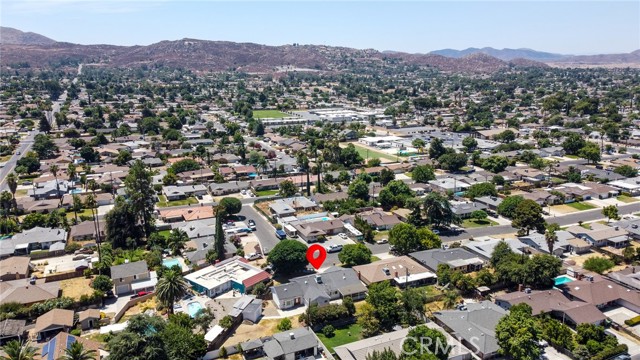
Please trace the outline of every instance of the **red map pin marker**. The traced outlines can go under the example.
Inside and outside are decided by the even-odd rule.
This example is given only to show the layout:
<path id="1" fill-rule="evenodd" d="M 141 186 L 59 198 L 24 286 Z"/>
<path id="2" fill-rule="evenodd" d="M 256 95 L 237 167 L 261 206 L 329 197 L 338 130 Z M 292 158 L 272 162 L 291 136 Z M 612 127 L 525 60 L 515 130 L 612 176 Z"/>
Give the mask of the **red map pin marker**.
<path id="1" fill-rule="evenodd" d="M 324 262 L 327 256 L 327 252 L 326 252 L 325 248 L 318 244 L 314 244 L 308 248 L 306 253 L 306 257 L 308 261 L 316 270 L 320 268 Z"/>

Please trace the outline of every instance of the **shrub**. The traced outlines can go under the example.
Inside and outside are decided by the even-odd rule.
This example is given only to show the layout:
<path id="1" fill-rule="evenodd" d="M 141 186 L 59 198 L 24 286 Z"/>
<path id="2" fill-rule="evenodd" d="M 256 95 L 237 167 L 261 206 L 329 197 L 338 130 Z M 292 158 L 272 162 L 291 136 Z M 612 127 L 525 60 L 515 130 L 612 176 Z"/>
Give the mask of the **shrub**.
<path id="1" fill-rule="evenodd" d="M 293 327 L 289 318 L 283 318 L 277 326 L 277 329 L 282 332 L 282 331 L 286 331 L 291 329 Z"/>
<path id="2" fill-rule="evenodd" d="M 327 325 L 323 327 L 322 332 L 327 338 L 331 338 L 331 337 L 335 336 L 335 328 L 331 325 Z"/>
<path id="3" fill-rule="evenodd" d="M 220 348 L 219 353 L 219 357 L 226 358 L 227 358 L 228 353 L 225 347 L 224 346 Z"/>
<path id="4" fill-rule="evenodd" d="M 82 247 L 83 246 L 76 242 L 69 242 L 65 247 L 65 252 L 68 254 L 73 253 L 78 250 L 82 248 Z"/>
<path id="5" fill-rule="evenodd" d="M 600 352 L 591 358 L 591 360 L 605 360 L 613 357 L 619 354 L 620 354 L 624 353 L 628 351 L 628 346 L 625 344 L 621 344 L 614 347 L 606 349 Z"/>
<path id="6" fill-rule="evenodd" d="M 71 329 L 70 334 L 76 336 L 80 336 L 81 334 L 81 329 L 78 329 L 76 328 L 72 330 Z"/>
<path id="7" fill-rule="evenodd" d="M 640 315 L 635 317 L 624 321 L 626 325 L 632 327 L 636 325 L 640 324 Z"/>
<path id="8" fill-rule="evenodd" d="M 595 272 L 601 274 L 615 266 L 615 263 L 611 260 L 606 258 L 596 257 L 590 257 L 584 262 L 583 267 L 584 269 Z"/>

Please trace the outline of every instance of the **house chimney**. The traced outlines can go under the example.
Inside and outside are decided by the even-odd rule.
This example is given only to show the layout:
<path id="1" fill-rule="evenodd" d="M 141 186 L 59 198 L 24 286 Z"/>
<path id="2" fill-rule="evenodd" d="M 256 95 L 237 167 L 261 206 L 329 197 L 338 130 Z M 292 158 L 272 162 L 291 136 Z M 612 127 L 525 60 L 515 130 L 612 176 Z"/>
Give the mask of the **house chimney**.
<path id="1" fill-rule="evenodd" d="M 361 273 L 362 272 L 358 271 L 358 279 L 361 280 Z"/>
<path id="2" fill-rule="evenodd" d="M 295 336 L 293 332 L 291 332 L 289 333 L 290 339 L 295 339 Z"/>
<path id="3" fill-rule="evenodd" d="M 397 278 L 398 277 L 398 273 L 396 270 L 394 278 L 395 276 Z"/>

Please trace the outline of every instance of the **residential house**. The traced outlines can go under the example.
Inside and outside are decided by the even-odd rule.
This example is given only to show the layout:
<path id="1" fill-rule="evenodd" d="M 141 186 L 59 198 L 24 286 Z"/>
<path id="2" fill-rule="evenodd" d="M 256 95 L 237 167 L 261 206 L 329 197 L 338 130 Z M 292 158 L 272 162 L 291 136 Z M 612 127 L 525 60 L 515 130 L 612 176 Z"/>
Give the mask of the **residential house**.
<path id="1" fill-rule="evenodd" d="M 287 309 L 301 305 L 308 306 L 314 304 L 321 306 L 328 304 L 331 301 L 349 296 L 355 300 L 359 300 L 364 298 L 366 294 L 366 288 L 359 279 L 357 274 L 353 269 L 337 267 L 333 266 L 319 274 L 301 276 L 291 279 L 289 283 L 279 285 L 271 287 L 271 291 L 275 305 L 280 309 Z"/>
<path id="2" fill-rule="evenodd" d="M 31 270 L 30 257 L 22 256 L 13 256 L 0 261 L 0 281 L 6 281 L 24 279 L 28 278 Z"/>
<path id="3" fill-rule="evenodd" d="M 243 295 L 239 300 L 235 302 L 232 309 L 229 313 L 230 316 L 234 318 L 241 316 L 243 321 L 246 320 L 250 321 L 255 324 L 257 324 L 262 316 L 263 301 L 257 298 L 253 295 Z"/>
<path id="4" fill-rule="evenodd" d="M 176 174 L 181 181 L 185 184 L 202 183 L 208 182 L 214 180 L 215 174 L 211 169 L 207 168 L 203 168 L 199 170 L 189 171 L 183 172 Z"/>
<path id="5" fill-rule="evenodd" d="M 38 341 L 47 340 L 61 332 L 68 332 L 73 328 L 75 323 L 74 318 L 74 310 L 58 309 L 53 309 L 37 318 L 33 332 L 37 337 Z"/>
<path id="6" fill-rule="evenodd" d="M 296 212 L 296 211 L 293 207 L 288 204 L 284 202 L 274 202 L 269 205 L 270 212 L 276 217 L 279 218 L 294 216 Z"/>
<path id="7" fill-rule="evenodd" d="M 175 209 L 177 208 L 170 209 L 160 210 L 160 217 L 163 221 L 168 223 L 185 221 L 189 221 L 207 219 L 214 217 L 213 208 L 210 206 L 191 206 L 191 207 Z"/>
<path id="8" fill-rule="evenodd" d="M 562 199 L 556 195 L 551 193 L 546 190 L 539 189 L 529 192 L 525 192 L 518 195 L 522 196 L 526 200 L 531 200 L 543 207 L 549 205 L 557 204 L 562 203 Z"/>
<path id="9" fill-rule="evenodd" d="M 63 180 L 58 180 L 57 182 L 54 180 L 36 184 L 36 186 L 28 191 L 28 195 L 33 198 L 37 200 L 56 198 L 60 198 L 66 193 L 67 193 L 72 185 L 71 183 Z"/>
<path id="10" fill-rule="evenodd" d="M 389 215 L 381 210 L 375 209 L 374 210 L 364 211 L 357 214 L 357 215 L 364 220 L 376 230 L 380 231 L 384 230 L 388 230 L 397 224 L 402 222 L 398 216 L 394 214 Z M 353 224 L 355 216 L 347 216 L 340 217 L 340 219 L 351 222 Z"/>
<path id="11" fill-rule="evenodd" d="M 606 276 L 613 281 L 626 287 L 631 288 L 637 291 L 640 291 L 640 266 L 632 265 L 628 266 L 621 270 L 608 273 Z"/>
<path id="12" fill-rule="evenodd" d="M 384 281 L 389 281 L 393 284 L 400 287 L 415 286 L 435 283 L 437 280 L 436 274 L 430 271 L 419 263 L 407 256 L 400 256 L 388 259 L 384 259 L 370 264 L 354 266 L 353 269 L 358 275 L 359 279 L 367 285 Z"/>
<path id="13" fill-rule="evenodd" d="M 549 254 L 549 248 L 544 234 L 536 233 L 531 233 L 530 235 L 522 236 L 518 238 L 522 243 L 540 252 Z M 552 251 L 553 251 L 552 255 L 560 257 L 566 252 L 571 251 L 571 246 L 568 240 L 575 239 L 574 235 L 567 231 L 562 230 L 560 231 L 556 231 L 557 240 L 554 244 Z"/>
<path id="14" fill-rule="evenodd" d="M 489 301 L 483 301 L 479 303 L 470 303 L 466 304 L 466 310 L 445 310 L 433 313 L 436 319 L 436 323 L 455 336 L 464 346 L 473 351 L 474 354 L 481 359 L 490 359 L 498 356 L 500 348 L 496 339 L 495 328 L 501 318 L 507 315 L 507 311 Z"/>
<path id="15" fill-rule="evenodd" d="M 442 193 L 447 193 L 451 192 L 456 193 L 462 192 L 469 188 L 470 185 L 462 181 L 458 181 L 455 177 L 449 177 L 445 178 L 442 178 L 434 180 L 431 180 L 428 182 L 434 192 L 435 191 Z"/>
<path id="16" fill-rule="evenodd" d="M 343 345 L 334 348 L 335 353 L 340 360 L 367 360 L 373 352 L 381 352 L 385 350 L 390 350 L 399 357 L 403 354 L 403 345 L 413 327 L 406 328 L 386 333 Z M 446 338 L 446 343 L 441 346 L 450 348 L 448 360 L 468 360 L 472 359 L 471 352 L 456 339 L 439 326 L 433 322 L 417 325 L 424 326 L 440 331 Z"/>
<path id="17" fill-rule="evenodd" d="M 509 246 L 513 252 L 517 254 L 521 254 L 524 252 L 522 250 L 524 246 L 518 239 L 514 239 L 510 238 L 501 240 L 499 239 L 489 238 L 485 239 L 477 238 L 479 239 L 474 239 L 475 241 L 467 243 L 464 247 L 468 250 L 479 255 L 486 260 L 490 259 L 494 249 L 501 241 L 505 241 Z"/>
<path id="18" fill-rule="evenodd" d="M 575 225 L 568 228 L 566 230 L 575 236 L 586 241 L 595 247 L 611 246 L 615 248 L 623 248 L 629 245 L 630 241 L 628 234 L 626 230 L 617 226 L 611 227 L 604 224 L 596 223 L 590 223 L 588 229 L 581 226 Z"/>
<path id="19" fill-rule="evenodd" d="M 473 201 L 474 202 L 455 202 L 451 203 L 451 208 L 452 212 L 462 219 L 471 218 L 472 213 L 479 210 L 486 211 L 486 206 L 481 203 Z"/>
<path id="20" fill-rule="evenodd" d="M 497 212 L 497 210 L 498 206 L 502 203 L 503 199 L 501 197 L 491 196 L 482 196 L 484 197 L 479 197 L 474 199 L 475 202 L 481 204 L 485 206 L 487 210 L 495 212 Z"/>
<path id="21" fill-rule="evenodd" d="M 270 339 L 264 340 L 262 348 L 265 356 L 271 360 L 293 360 L 304 359 L 318 355 L 318 350 L 320 342 L 315 334 L 308 328 L 298 328 L 283 332 L 274 334 Z"/>
<path id="22" fill-rule="evenodd" d="M 74 241 L 83 241 L 87 240 L 96 239 L 96 229 L 94 221 L 88 220 L 80 223 L 76 225 L 71 226 L 69 233 L 69 238 Z M 99 224 L 100 234 L 101 239 L 104 239 L 106 235 L 106 224 L 105 220 L 101 220 L 97 223 Z"/>
<path id="23" fill-rule="evenodd" d="M 139 291 L 153 291 L 157 282 L 157 276 L 155 272 L 149 272 L 146 261 L 142 260 L 135 262 L 126 262 L 120 265 L 110 266 L 111 279 L 113 280 L 116 295 L 122 295 Z"/>
<path id="24" fill-rule="evenodd" d="M 8 342 L 14 340 L 21 342 L 26 338 L 26 320 L 6 319 L 0 322 L 0 346 L 4 345 Z"/>
<path id="25" fill-rule="evenodd" d="M 94 356 L 95 360 L 100 360 L 102 357 L 99 343 L 95 341 L 72 335 L 66 332 L 60 332 L 50 340 L 42 345 L 42 348 L 36 352 L 36 358 L 33 360 L 46 360 L 61 359 L 66 356 L 66 350 L 70 348 L 73 343 L 78 342 L 82 344 L 84 349 Z"/>
<path id="26" fill-rule="evenodd" d="M 78 322 L 82 330 L 90 330 L 96 328 L 99 324 L 101 318 L 100 314 L 100 310 L 96 309 L 87 309 L 78 313 Z"/>
<path id="27" fill-rule="evenodd" d="M 238 193 L 244 190 L 249 190 L 250 188 L 249 183 L 245 181 L 235 181 L 237 182 L 219 183 L 211 183 L 209 186 L 209 192 L 214 196 L 220 196 L 234 193 Z"/>
<path id="28" fill-rule="evenodd" d="M 603 309 L 612 306 L 620 306 L 640 314 L 640 292 L 629 289 L 610 280 L 600 275 L 592 275 L 579 280 L 570 282 L 557 286 L 570 300 L 578 300 L 589 303 L 600 309 Z"/>
<path id="29" fill-rule="evenodd" d="M 433 249 L 410 253 L 409 256 L 422 264 L 428 269 L 436 273 L 440 264 L 446 264 L 453 270 L 461 271 L 463 273 L 475 272 L 481 270 L 485 263 L 485 261 L 469 251 L 463 248 L 457 248 L 439 249 Z"/>
<path id="30" fill-rule="evenodd" d="M 60 200 L 56 199 L 35 200 L 30 197 L 22 197 L 16 199 L 17 204 L 17 208 L 26 214 L 35 213 L 41 213 L 46 214 L 58 209 L 60 206 Z"/>
<path id="31" fill-rule="evenodd" d="M 268 273 L 248 263 L 246 259 L 236 256 L 234 257 L 204 268 L 185 276 L 185 278 L 191 285 L 194 290 L 213 298 L 218 295 L 233 289 L 243 294 L 251 291 L 256 284 L 266 282 L 271 277 Z"/>
<path id="32" fill-rule="evenodd" d="M 308 243 L 319 241 L 320 238 L 324 236 L 336 235 L 345 231 L 344 222 L 339 219 L 331 219 L 329 220 L 322 220 L 311 222 L 300 222 L 290 223 L 294 228 L 299 236 Z"/>
<path id="33" fill-rule="evenodd" d="M 35 227 L 16 234 L 9 239 L 5 239 L 0 242 L 0 257 L 9 256 L 13 254 L 20 255 L 26 255 L 35 250 L 49 250 L 53 244 L 58 243 L 65 244 L 67 239 L 67 233 L 64 229 L 52 228 Z"/>
<path id="34" fill-rule="evenodd" d="M 337 201 L 344 200 L 348 198 L 348 193 L 344 192 L 333 192 L 325 194 L 318 193 L 314 194 L 311 196 L 311 200 L 317 204 L 321 204 L 327 201 Z"/>
<path id="35" fill-rule="evenodd" d="M 51 282 L 45 283 L 44 280 L 38 280 L 35 284 L 31 284 L 23 279 L 22 280 L 10 281 L 4 281 L 0 282 L 0 304 L 15 302 L 25 305 L 30 305 L 59 297 L 61 293 L 60 286 L 60 282 Z"/>
<path id="36" fill-rule="evenodd" d="M 206 186 L 201 184 L 194 185 L 174 186 L 163 186 L 163 194 L 168 201 L 181 200 L 190 197 L 200 197 L 208 193 Z"/>

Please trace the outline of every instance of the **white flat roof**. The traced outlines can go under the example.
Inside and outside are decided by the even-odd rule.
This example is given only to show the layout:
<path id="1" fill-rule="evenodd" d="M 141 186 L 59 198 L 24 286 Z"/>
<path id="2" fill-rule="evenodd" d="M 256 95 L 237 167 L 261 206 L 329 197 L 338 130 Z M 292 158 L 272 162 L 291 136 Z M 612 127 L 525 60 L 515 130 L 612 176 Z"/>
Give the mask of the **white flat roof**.
<path id="1" fill-rule="evenodd" d="M 260 273 L 262 270 L 243 262 L 238 258 L 227 262 L 223 262 L 218 264 L 209 266 L 186 276 L 185 277 L 187 280 L 197 284 L 207 289 L 213 289 L 230 281 L 241 283 L 245 280 Z"/>

